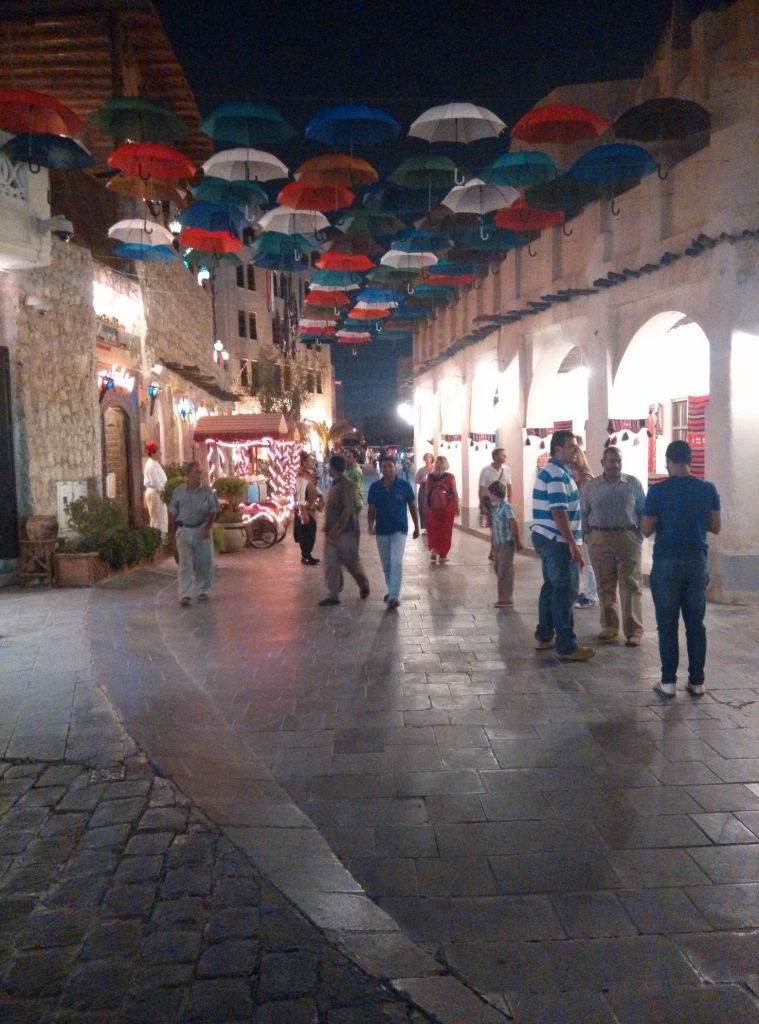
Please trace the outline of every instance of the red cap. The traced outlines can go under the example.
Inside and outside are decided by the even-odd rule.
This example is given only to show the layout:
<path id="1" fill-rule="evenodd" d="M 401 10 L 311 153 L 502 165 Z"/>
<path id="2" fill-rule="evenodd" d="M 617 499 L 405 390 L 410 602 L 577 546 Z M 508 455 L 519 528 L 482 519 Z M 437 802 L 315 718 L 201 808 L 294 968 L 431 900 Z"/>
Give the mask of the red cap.
<path id="1" fill-rule="evenodd" d="M 159 450 L 159 445 L 154 441 L 148 441 L 145 446 L 147 454 L 151 455 Z"/>

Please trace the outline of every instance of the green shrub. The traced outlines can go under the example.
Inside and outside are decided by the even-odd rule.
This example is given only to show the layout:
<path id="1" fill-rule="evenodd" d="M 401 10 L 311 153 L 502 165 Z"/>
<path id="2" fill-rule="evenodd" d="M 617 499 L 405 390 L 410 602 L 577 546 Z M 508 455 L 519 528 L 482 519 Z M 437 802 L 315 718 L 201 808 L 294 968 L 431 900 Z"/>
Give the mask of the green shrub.
<path id="1" fill-rule="evenodd" d="M 96 551 L 104 540 L 116 530 L 127 525 L 127 512 L 118 502 L 109 498 L 103 498 L 98 495 L 89 495 L 69 503 L 68 509 L 69 515 L 68 524 L 80 537 L 78 549 L 82 551 Z"/>
<path id="2" fill-rule="evenodd" d="M 222 525 L 227 524 L 238 524 L 242 522 L 242 517 L 236 507 L 226 506 L 219 514 L 216 521 L 217 523 Z"/>
<path id="3" fill-rule="evenodd" d="M 240 499 L 246 495 L 247 491 L 247 482 L 240 477 L 230 476 L 216 478 L 212 485 L 219 499 L 225 500 L 234 505 L 238 503 Z"/>
<path id="4" fill-rule="evenodd" d="M 161 545 L 161 534 L 160 530 L 146 526 L 138 525 L 121 527 L 115 530 L 100 543 L 97 550 L 103 559 L 111 568 L 118 570 L 126 566 L 137 564 L 143 559 L 151 557 Z"/>
<path id="5" fill-rule="evenodd" d="M 161 491 L 160 497 L 164 504 L 168 505 L 175 489 L 181 484 L 186 482 L 186 477 L 183 475 L 167 475 L 167 481 Z"/>
<path id="6" fill-rule="evenodd" d="M 225 549 L 225 531 L 223 526 L 216 523 L 212 526 L 211 535 L 215 554 L 223 553 Z"/>

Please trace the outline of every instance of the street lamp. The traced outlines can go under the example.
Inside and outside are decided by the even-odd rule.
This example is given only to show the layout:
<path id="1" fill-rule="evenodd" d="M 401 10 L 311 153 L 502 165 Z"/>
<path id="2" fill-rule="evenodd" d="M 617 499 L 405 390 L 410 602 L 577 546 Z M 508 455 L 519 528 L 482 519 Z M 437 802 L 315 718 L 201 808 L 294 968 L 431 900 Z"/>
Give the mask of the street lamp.
<path id="1" fill-rule="evenodd" d="M 402 420 L 410 425 L 413 425 L 414 419 L 412 402 L 402 402 L 397 407 L 397 414 Z"/>

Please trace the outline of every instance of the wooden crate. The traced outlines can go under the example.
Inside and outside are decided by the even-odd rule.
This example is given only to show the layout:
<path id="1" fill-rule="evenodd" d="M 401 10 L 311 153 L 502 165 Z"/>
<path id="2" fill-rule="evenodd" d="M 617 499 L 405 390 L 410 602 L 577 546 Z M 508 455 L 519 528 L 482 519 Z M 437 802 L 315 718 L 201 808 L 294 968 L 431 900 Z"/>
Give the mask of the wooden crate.
<path id="1" fill-rule="evenodd" d="M 59 553 L 55 555 L 55 572 L 56 584 L 60 587 L 77 587 L 90 586 L 107 578 L 109 573 L 107 565 L 96 552 L 88 552 L 84 553 Z"/>

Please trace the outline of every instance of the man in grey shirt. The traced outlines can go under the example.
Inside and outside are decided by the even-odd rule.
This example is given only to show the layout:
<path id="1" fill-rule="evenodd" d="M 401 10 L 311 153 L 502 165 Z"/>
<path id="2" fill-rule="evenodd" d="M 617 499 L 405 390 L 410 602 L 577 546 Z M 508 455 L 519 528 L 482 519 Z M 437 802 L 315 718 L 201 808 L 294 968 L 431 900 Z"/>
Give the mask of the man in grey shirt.
<path id="1" fill-rule="evenodd" d="M 186 606 L 190 604 L 193 591 L 197 592 L 198 599 L 204 601 L 208 599 L 214 576 L 214 560 L 211 528 L 219 511 L 219 502 L 215 491 L 209 486 L 201 484 L 201 469 L 198 462 L 190 462 L 187 467 L 186 482 L 175 489 L 169 502 L 169 538 L 175 540 L 178 565 L 178 589 L 180 605 Z"/>
<path id="2" fill-rule="evenodd" d="M 600 609 L 601 631 L 597 639 L 611 642 L 617 639 L 620 624 L 616 593 L 619 589 L 623 628 L 627 646 L 636 648 L 640 644 L 643 631 L 641 569 L 642 535 L 639 528 L 645 501 L 642 485 L 636 477 L 622 473 L 622 455 L 618 448 L 611 446 L 605 449 L 601 461 L 603 473 L 583 485 L 581 501 L 583 531 L 597 581 Z"/>

